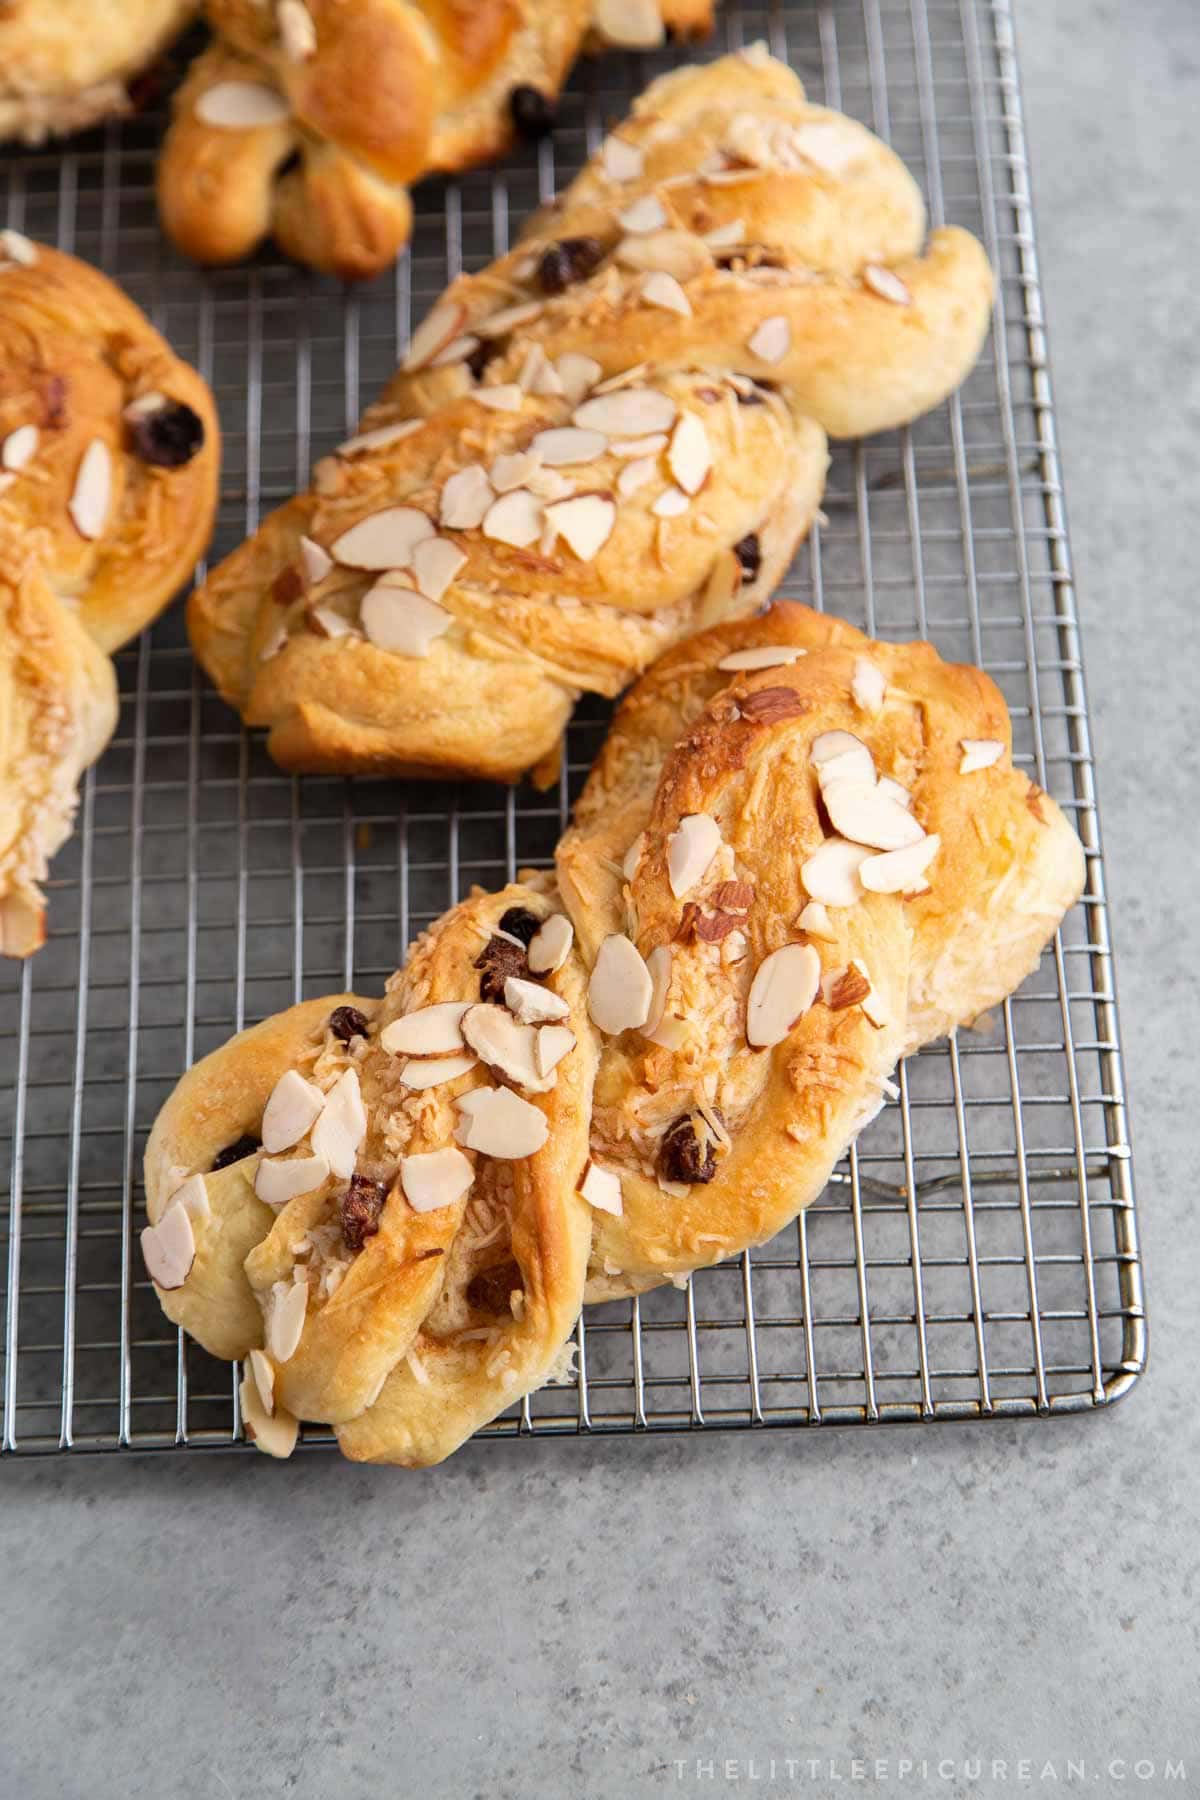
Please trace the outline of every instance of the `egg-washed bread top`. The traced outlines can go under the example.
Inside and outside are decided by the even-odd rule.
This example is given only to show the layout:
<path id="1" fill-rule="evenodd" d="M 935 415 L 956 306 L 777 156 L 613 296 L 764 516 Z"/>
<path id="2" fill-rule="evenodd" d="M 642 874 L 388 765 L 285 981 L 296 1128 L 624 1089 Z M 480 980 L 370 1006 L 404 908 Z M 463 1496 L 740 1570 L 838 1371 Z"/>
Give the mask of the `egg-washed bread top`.
<path id="1" fill-rule="evenodd" d="M 211 394 L 198 374 L 178 358 L 135 305 L 96 269 L 11 230 L 0 230 L 0 599 L 7 625 L 0 682 L 0 954 L 25 955 L 43 940 L 41 881 L 70 824 L 78 775 L 97 755 L 115 725 L 114 680 L 101 662 L 152 620 L 188 576 L 208 541 L 218 495 L 219 437 Z"/>
<path id="2" fill-rule="evenodd" d="M 76 132 L 131 109 L 131 84 L 155 60 L 198 12 L 200 0 L 0 0 L 0 142 L 13 138 L 35 145 L 51 135 Z"/>
<path id="3" fill-rule="evenodd" d="M 145 1156 L 148 1225 L 142 1249 L 165 1312 L 215 1355 L 246 1360 L 242 1411 L 262 1449 L 287 1455 L 300 1418 L 331 1423 L 346 1454 L 358 1460 L 415 1464 L 439 1461 L 477 1428 L 552 1375 L 581 1306 L 591 1228 L 591 1207 L 579 1188 L 588 1164 L 587 1130 L 597 1039 L 586 1014 L 583 970 L 551 880 L 537 879 L 461 902 L 420 938 L 380 1002 L 343 994 L 303 1003 L 243 1033 L 187 1073 L 155 1122 Z"/>
<path id="4" fill-rule="evenodd" d="M 194 597 L 188 619 L 198 658 L 247 721 L 268 727 L 270 753 L 289 770 L 476 773 L 502 779 L 548 763 L 579 692 L 615 693 L 660 652 L 695 628 L 756 607 L 772 593 L 816 508 L 826 471 L 825 424 L 851 431 L 900 422 L 941 398 L 970 368 L 987 323 L 992 278 L 981 249 L 966 233 L 938 233 L 923 257 L 924 209 L 904 165 L 858 124 L 806 102 L 794 75 L 755 51 L 657 81 L 557 205 L 536 217 L 516 248 L 485 271 L 456 281 L 414 334 L 404 366 L 356 435 L 317 467 L 312 489 L 275 513 Z"/>
<path id="5" fill-rule="evenodd" d="M 589 975 L 589 1009 L 603 1036 L 590 1133 L 592 1158 L 620 1186 L 620 1209 L 597 1214 L 588 1298 L 633 1292 L 768 1240 L 819 1193 L 852 1139 L 881 1106 L 896 1059 L 986 1011 L 1020 985 L 1084 885 L 1083 847 L 1056 803 L 1012 763 L 1010 720 L 1001 693 L 981 670 L 944 663 L 928 643 L 886 645 L 794 603 L 778 603 L 762 616 L 725 624 L 674 648 L 625 699 L 558 852 L 559 883 Z"/>

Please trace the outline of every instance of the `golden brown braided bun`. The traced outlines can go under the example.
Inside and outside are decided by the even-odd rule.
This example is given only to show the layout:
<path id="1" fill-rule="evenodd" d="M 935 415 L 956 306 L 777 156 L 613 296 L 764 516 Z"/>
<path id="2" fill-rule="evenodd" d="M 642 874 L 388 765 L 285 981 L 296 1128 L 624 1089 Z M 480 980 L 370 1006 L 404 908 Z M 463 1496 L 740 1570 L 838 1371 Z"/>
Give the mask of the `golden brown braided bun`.
<path id="1" fill-rule="evenodd" d="M 793 603 L 779 603 L 763 616 L 719 626 L 666 654 L 625 700 L 557 855 L 560 886 L 591 976 L 591 1014 L 605 1029 L 591 1128 L 592 1155 L 622 1183 L 621 1214 L 597 1213 L 589 1298 L 636 1290 L 766 1241 L 816 1196 L 856 1132 L 878 1109 L 895 1059 L 995 1005 L 1024 979 L 1084 884 L 1083 848 L 1056 803 L 1012 766 L 1009 718 L 1000 692 L 979 669 L 945 664 L 929 644 L 886 645 Z"/>
<path id="2" fill-rule="evenodd" d="M 0 0 L 0 141 L 13 137 L 35 145 L 50 135 L 75 132 L 130 109 L 130 82 L 150 65 L 199 10 L 199 0 Z"/>
<path id="3" fill-rule="evenodd" d="M 105 743 L 113 725 L 112 678 L 99 672 L 99 654 L 116 650 L 155 616 L 188 575 L 208 540 L 217 498 L 220 441 L 211 396 L 198 374 L 178 359 L 138 309 L 99 272 L 68 255 L 0 230 L 0 591 L 27 639 L 11 643 L 0 683 L 0 719 L 8 725 L 0 808 L 10 827 L 0 858 L 0 901 L 5 918 L 0 954 L 26 954 L 43 941 L 39 882 L 47 859 L 65 836 L 76 779 Z"/>
<path id="4" fill-rule="evenodd" d="M 794 75 L 757 53 L 674 75 L 654 85 L 556 209 L 539 216 L 510 256 L 455 283 L 415 334 L 405 366 L 353 441 L 318 467 L 314 489 L 274 514 L 193 599 L 188 620 L 198 657 L 247 722 L 268 726 L 272 755 L 296 770 L 475 773 L 511 779 L 549 759 L 578 692 L 614 693 L 661 651 L 696 627 L 751 609 L 773 591 L 817 505 L 827 463 L 822 423 L 858 430 L 906 419 L 941 397 L 969 368 L 989 316 L 991 273 L 974 239 L 950 232 L 913 262 L 924 228 L 920 199 L 903 165 L 857 124 L 806 105 Z M 870 245 L 907 268 L 907 286 L 884 266 L 855 275 Z"/>
<path id="5" fill-rule="evenodd" d="M 165 1312 L 217 1356 L 249 1359 L 242 1405 L 263 1447 L 287 1454 L 300 1417 L 333 1423 L 345 1453 L 358 1460 L 419 1464 L 439 1461 L 479 1426 L 548 1378 L 580 1310 L 590 1235 L 590 1207 L 575 1189 L 587 1164 L 587 1126 L 597 1043 L 585 1010 L 582 965 L 567 944 L 555 947 L 556 968 L 532 972 L 524 945 L 559 906 L 548 878 L 462 902 L 419 940 L 380 1003 L 343 995 L 302 1004 L 240 1035 L 187 1073 L 155 1123 L 145 1159 L 149 1227 L 142 1245 Z"/>

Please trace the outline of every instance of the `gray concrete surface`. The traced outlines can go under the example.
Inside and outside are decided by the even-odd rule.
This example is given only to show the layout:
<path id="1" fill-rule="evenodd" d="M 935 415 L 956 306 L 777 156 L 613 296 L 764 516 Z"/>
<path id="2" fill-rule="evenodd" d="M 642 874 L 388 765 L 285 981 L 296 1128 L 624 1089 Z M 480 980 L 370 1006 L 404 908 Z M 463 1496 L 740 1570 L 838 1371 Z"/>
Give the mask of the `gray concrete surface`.
<path id="1" fill-rule="evenodd" d="M 518 1445 L 467 1455 L 419 1482 L 317 1460 L 285 1468 L 146 1462 L 5 1467 L 0 1492 L 4 1611 L 0 1640 L 0 1795 L 5 1800 L 315 1797 L 624 1796 L 750 1787 L 753 1755 L 761 1792 L 844 1793 L 853 1757 L 888 1759 L 880 1788 L 947 1794 L 1062 1789 L 1076 1757 L 1094 1794 L 1200 1790 L 1197 1617 L 1200 1432 L 1195 1401 L 1197 1258 L 1194 1188 L 1197 1094 L 1192 1023 L 1200 1013 L 1194 962 L 1196 737 L 1195 491 L 1200 478 L 1194 188 L 1200 155 L 1200 26 L 1193 0 L 1025 0 L 1018 14 L 1059 410 L 1096 729 L 1153 1325 L 1151 1373 L 1112 1415 L 1027 1426 L 555 1445 L 532 1457 Z M 962 1758 L 1005 1759 L 1008 1773 L 973 1782 Z"/>

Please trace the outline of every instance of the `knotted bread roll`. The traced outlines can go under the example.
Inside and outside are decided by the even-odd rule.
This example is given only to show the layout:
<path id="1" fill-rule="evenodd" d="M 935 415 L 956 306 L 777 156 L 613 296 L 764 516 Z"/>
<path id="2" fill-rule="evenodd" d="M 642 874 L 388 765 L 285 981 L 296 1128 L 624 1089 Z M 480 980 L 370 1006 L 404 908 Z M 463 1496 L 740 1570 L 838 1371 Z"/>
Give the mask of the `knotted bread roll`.
<path id="1" fill-rule="evenodd" d="M 613 694 L 668 646 L 699 626 L 757 607 L 774 589 L 817 507 L 827 464 L 824 431 L 862 432 L 900 423 L 941 399 L 970 369 L 987 327 L 993 282 L 983 250 L 964 231 L 937 232 L 924 256 L 921 198 L 901 162 L 857 123 L 806 102 L 793 74 L 757 49 L 656 81 L 558 204 L 535 218 L 515 249 L 485 271 L 458 279 L 414 334 L 405 365 L 355 437 L 318 466 L 313 488 L 272 515 L 191 600 L 188 623 L 199 660 L 248 723 L 267 726 L 269 751 L 285 769 L 479 774 L 508 779 L 548 765 L 579 692 Z"/>
<path id="2" fill-rule="evenodd" d="M 136 307 L 100 273 L 69 255 L 36 244 L 14 231 L 0 231 L 0 604 L 5 610 L 5 642 L 0 652 L 0 954 L 25 955 L 39 947 L 44 937 L 42 882 L 48 860 L 69 830 L 78 775 L 99 753 L 116 723 L 115 681 L 102 653 L 114 651 L 154 617 L 190 572 L 209 537 L 217 499 L 219 440 L 212 398 L 198 374 L 178 359 Z"/>

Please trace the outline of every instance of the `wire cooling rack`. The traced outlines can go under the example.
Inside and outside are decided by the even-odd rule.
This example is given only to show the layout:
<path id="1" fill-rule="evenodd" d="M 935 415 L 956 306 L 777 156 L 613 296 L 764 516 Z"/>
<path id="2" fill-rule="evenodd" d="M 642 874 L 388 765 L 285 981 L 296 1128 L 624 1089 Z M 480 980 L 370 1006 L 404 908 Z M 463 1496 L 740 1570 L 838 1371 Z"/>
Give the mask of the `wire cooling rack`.
<path id="1" fill-rule="evenodd" d="M 856 115 L 893 144 L 924 186 L 933 223 L 958 222 L 981 234 L 1001 278 L 994 331 L 963 392 L 912 429 L 837 449 L 822 523 L 803 550 L 784 590 L 891 639 L 928 635 L 944 654 L 986 667 L 1010 701 L 1017 759 L 1074 817 L 1088 852 L 1088 890 L 1030 980 L 983 1028 L 919 1053 L 900 1069 L 900 1101 L 887 1105 L 811 1210 L 764 1249 L 639 1300 L 590 1309 L 578 1332 L 578 1380 L 543 1389 L 488 1430 L 529 1435 L 1076 1412 L 1105 1405 L 1132 1386 L 1146 1359 L 1144 1312 L 1090 743 L 1048 375 L 1010 7 L 1005 0 L 794 0 L 764 8 L 727 4 L 712 54 L 762 36 L 801 73 L 811 95 Z M 53 865 L 50 944 L 26 965 L 0 964 L 0 1165 L 9 1167 L 3 1358 L 4 1451 L 228 1447 L 241 1433 L 231 1372 L 170 1330 L 136 1253 L 142 1148 L 155 1113 L 183 1068 L 242 1026 L 298 999 L 348 987 L 377 992 L 412 935 L 468 890 L 546 863 L 603 733 L 605 708 L 589 704 L 572 723 L 559 791 L 284 777 L 197 673 L 177 607 L 119 657 L 122 704 L 118 735 L 84 784 L 78 831 Z M 265 255 L 249 267 L 201 274 L 174 257 L 156 227 L 151 182 L 162 117 L 148 115 L 57 149 L 0 158 L 0 219 L 90 259 L 118 278 L 217 390 L 227 457 L 216 554 L 225 554 L 346 433 L 397 362 L 397 347 L 455 271 L 489 261 L 524 216 L 572 173 L 667 56 L 586 62 L 564 99 L 554 139 L 477 175 L 420 190 L 412 249 L 391 276 L 350 294 Z"/>

